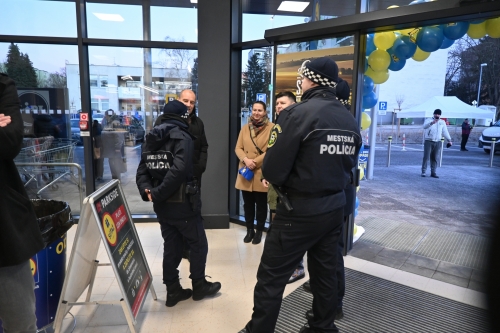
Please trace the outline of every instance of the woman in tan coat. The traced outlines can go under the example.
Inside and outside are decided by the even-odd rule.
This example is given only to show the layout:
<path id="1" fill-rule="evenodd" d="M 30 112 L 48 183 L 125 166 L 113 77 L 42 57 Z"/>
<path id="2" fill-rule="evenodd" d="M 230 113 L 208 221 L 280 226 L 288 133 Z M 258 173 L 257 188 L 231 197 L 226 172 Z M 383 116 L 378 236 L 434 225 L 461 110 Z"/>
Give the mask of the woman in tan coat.
<path id="1" fill-rule="evenodd" d="M 236 189 L 241 190 L 243 198 L 244 204 L 245 219 L 247 228 L 247 234 L 244 239 L 245 243 L 259 244 L 261 239 L 267 214 L 267 188 L 261 183 L 262 173 L 261 169 L 270 133 L 274 124 L 270 122 L 267 116 L 266 107 L 265 103 L 259 101 L 254 103 L 252 107 L 252 114 L 247 125 L 241 128 L 235 150 L 235 152 L 240 162 L 239 169 L 245 166 L 254 172 L 254 177 L 250 180 L 245 179 L 242 175 L 238 174 L 235 185 Z M 254 231 L 254 219 L 257 218 L 257 232 Z"/>

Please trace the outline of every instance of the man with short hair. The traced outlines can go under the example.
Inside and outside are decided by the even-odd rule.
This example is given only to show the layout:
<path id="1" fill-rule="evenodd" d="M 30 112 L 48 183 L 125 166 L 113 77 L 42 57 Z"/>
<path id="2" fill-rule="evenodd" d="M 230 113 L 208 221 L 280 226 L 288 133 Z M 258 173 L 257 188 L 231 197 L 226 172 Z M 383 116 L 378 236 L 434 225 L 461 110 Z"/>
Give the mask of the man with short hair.
<path id="1" fill-rule="evenodd" d="M 275 329 L 285 287 L 292 273 L 307 250 L 311 289 L 313 294 L 313 318 L 308 320 L 309 327 L 304 326 L 300 332 L 339 332 L 334 323 L 337 306 L 337 282 L 336 273 L 338 246 L 343 220 L 343 211 L 346 200 L 344 190 L 351 179 L 351 171 L 357 164 L 358 154 L 362 143 L 358 125 L 354 118 L 336 98 L 336 87 L 338 80 L 338 65 L 327 56 L 309 61 L 302 70 L 302 101 L 283 110 L 271 133 L 263 165 L 263 172 L 270 183 L 278 187 L 287 198 L 278 202 L 276 215 L 268 232 L 257 274 L 257 282 L 254 292 L 254 307 L 251 320 L 246 326 L 247 333 L 272 333 Z"/>
<path id="2" fill-rule="evenodd" d="M 187 120 L 189 124 L 189 133 L 194 136 L 193 167 L 193 175 L 197 180 L 198 186 L 201 190 L 201 185 L 202 175 L 206 169 L 208 154 L 208 144 L 205 133 L 203 121 L 197 116 L 195 108 L 196 102 L 196 95 L 191 89 L 186 89 L 180 92 L 178 100 L 183 103 L 187 107 L 189 115 Z M 190 253 L 189 246 L 186 240 L 184 238 L 183 245 L 183 258 L 188 259 L 190 258 Z"/>
<path id="3" fill-rule="evenodd" d="M 436 173 L 438 157 L 441 149 L 441 143 L 440 141 L 443 136 L 447 139 L 450 147 L 453 144 L 447 128 L 445 121 L 440 119 L 442 111 L 439 108 L 434 111 L 433 117 L 426 120 L 423 125 L 424 131 L 424 137 L 425 141 L 424 146 L 424 152 L 421 177 L 426 177 L 427 163 L 430 158 L 431 170 L 431 177 L 435 178 L 439 178 Z"/>

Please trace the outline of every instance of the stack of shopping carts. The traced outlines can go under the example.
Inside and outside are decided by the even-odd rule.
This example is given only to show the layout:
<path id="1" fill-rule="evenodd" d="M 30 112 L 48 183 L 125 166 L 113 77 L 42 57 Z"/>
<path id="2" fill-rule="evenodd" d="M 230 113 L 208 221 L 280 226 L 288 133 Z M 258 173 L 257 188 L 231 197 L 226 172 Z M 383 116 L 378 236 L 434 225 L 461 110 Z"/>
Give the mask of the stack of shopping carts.
<path id="1" fill-rule="evenodd" d="M 73 140 L 67 139 L 55 139 L 52 137 L 45 137 L 43 138 L 35 138 L 25 139 L 23 143 L 24 147 L 15 159 L 15 163 L 18 164 L 18 170 L 24 182 L 25 187 L 32 182 L 36 182 L 36 187 L 44 186 L 38 191 L 37 195 L 47 188 L 57 189 L 56 182 L 69 174 L 73 180 L 77 181 L 69 166 L 59 165 L 62 163 L 73 163 L 74 151 L 76 144 Z M 29 163 L 34 165 L 24 165 Z"/>

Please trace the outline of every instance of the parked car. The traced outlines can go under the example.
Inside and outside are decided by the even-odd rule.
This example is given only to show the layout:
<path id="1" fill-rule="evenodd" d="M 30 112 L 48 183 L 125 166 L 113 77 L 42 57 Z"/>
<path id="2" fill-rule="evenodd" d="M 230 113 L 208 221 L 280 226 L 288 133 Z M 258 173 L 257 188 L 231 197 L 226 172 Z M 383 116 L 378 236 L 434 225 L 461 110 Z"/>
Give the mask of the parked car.
<path id="1" fill-rule="evenodd" d="M 110 120 L 104 127 L 121 128 L 126 129 L 128 133 L 135 134 L 136 141 L 143 141 L 145 136 L 145 130 L 138 118 L 134 116 L 113 115 Z"/>
<path id="2" fill-rule="evenodd" d="M 499 120 L 491 126 L 485 129 L 482 133 L 478 141 L 479 148 L 483 148 L 486 153 L 490 153 L 492 140 L 494 138 L 496 139 L 495 150 L 495 152 L 500 150 L 500 120 Z"/>
<path id="3" fill-rule="evenodd" d="M 83 141 L 80 134 L 80 129 L 79 124 L 80 120 L 78 119 L 70 119 L 71 129 L 71 137 L 77 144 L 78 145 L 83 145 Z"/>

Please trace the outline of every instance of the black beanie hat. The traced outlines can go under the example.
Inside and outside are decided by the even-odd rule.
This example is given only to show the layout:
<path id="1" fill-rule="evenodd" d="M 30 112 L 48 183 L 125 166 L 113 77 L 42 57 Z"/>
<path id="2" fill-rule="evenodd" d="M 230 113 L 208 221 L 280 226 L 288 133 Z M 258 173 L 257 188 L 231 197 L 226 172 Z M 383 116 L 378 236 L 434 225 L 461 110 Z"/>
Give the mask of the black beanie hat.
<path id="1" fill-rule="evenodd" d="M 440 109 L 436 109 L 433 114 L 437 114 L 441 115 L 442 114 Z"/>
<path id="2" fill-rule="evenodd" d="M 183 118 L 187 118 L 189 114 L 186 105 L 185 105 L 181 102 L 177 100 L 173 100 L 165 104 L 163 111 L 164 114 L 175 114 Z"/>
<path id="3" fill-rule="evenodd" d="M 314 82 L 322 86 L 326 86 L 334 88 L 336 87 L 338 79 L 338 67 L 336 63 L 331 59 L 327 57 L 322 57 L 313 60 L 305 64 L 305 68 L 303 69 L 302 74 L 313 82 Z"/>
<path id="4" fill-rule="evenodd" d="M 348 83 L 339 77 L 338 80 L 336 88 L 336 94 L 337 100 L 339 100 L 342 104 L 346 106 L 350 104 L 349 102 L 350 96 L 350 89 Z"/>

